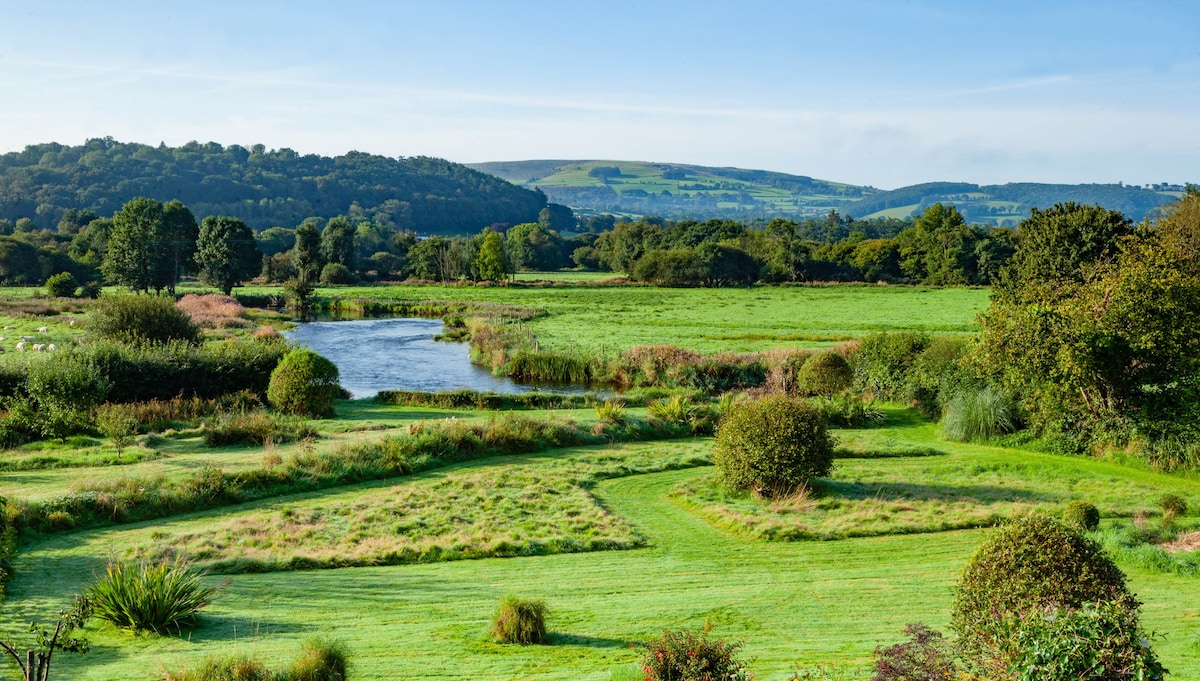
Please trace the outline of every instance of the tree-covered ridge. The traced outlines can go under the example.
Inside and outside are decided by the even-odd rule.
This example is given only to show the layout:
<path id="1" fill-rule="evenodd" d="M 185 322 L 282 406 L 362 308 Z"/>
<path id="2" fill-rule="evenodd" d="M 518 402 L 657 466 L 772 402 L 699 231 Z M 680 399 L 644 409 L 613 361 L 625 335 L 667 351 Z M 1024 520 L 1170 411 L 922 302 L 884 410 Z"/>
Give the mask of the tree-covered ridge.
<path id="1" fill-rule="evenodd" d="M 469 164 L 472 168 L 492 174 L 514 183 L 544 191 L 552 201 L 584 210 L 657 216 L 674 219 L 743 219 L 821 215 L 872 194 L 878 190 L 807 177 L 761 170 L 666 163 L 596 160 L 538 160 Z"/>
<path id="2" fill-rule="evenodd" d="M 288 148 L 267 150 L 263 145 L 243 146 L 193 142 L 177 147 L 123 143 L 108 138 L 88 140 L 84 145 L 40 144 L 0 156 L 0 219 L 12 221 L 30 217 L 38 228 L 55 228 L 66 211 L 74 209 L 109 215 L 139 195 L 160 201 L 180 200 L 198 215 L 224 215 L 239 218 L 257 231 L 276 225 L 292 226 L 309 217 L 360 216 L 395 229 L 444 234 L 476 233 L 483 224 L 532 222 L 547 202 L 543 195 L 455 163 L 428 157 L 391 158 L 354 151 L 335 157 L 301 155 Z"/>

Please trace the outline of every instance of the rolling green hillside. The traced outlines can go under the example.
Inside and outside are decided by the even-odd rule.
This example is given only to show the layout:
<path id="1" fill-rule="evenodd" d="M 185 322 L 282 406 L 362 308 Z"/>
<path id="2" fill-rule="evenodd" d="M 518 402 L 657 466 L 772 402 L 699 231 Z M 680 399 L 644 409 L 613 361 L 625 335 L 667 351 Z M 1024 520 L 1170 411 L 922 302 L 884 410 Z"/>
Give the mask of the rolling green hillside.
<path id="1" fill-rule="evenodd" d="M 648 162 L 591 160 L 539 160 L 469 164 L 472 168 L 529 188 L 539 188 L 553 201 L 586 211 L 643 214 L 674 218 L 718 217 L 740 219 L 782 216 L 809 216 L 823 214 L 877 193 L 876 189 L 769 171 Z"/>
<path id="2" fill-rule="evenodd" d="M 857 218 L 906 218 L 936 202 L 955 204 L 973 223 L 1012 227 L 1029 215 L 1030 207 L 1046 208 L 1063 201 L 1096 204 L 1121 211 L 1138 221 L 1160 205 L 1178 198 L 1177 187 L 1161 186 L 1155 190 L 1119 184 L 1061 184 L 1015 183 L 988 186 L 957 182 L 924 183 L 887 191 L 774 172 L 663 163 L 604 160 L 534 160 L 470 164 L 473 168 L 523 186 L 542 189 L 551 200 L 587 212 L 630 213 L 675 218 L 761 218 L 814 216 L 836 209 Z"/>

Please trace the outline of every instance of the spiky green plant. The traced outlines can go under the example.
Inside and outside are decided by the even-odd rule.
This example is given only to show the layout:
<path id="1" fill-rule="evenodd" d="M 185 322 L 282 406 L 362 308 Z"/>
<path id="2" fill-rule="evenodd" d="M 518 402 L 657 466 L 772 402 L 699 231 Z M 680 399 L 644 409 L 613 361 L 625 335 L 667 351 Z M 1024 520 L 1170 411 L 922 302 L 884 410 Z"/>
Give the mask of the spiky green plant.
<path id="1" fill-rule="evenodd" d="M 93 604 L 95 617 L 131 631 L 147 631 L 162 635 L 180 631 L 184 627 L 194 624 L 199 611 L 210 603 L 218 588 L 203 585 L 199 572 L 179 562 L 165 562 L 154 564 L 143 562 L 134 563 L 114 561 L 107 566 L 106 572 L 89 589 L 87 593 Z"/>
<path id="2" fill-rule="evenodd" d="M 626 416 L 624 404 L 621 401 L 609 399 L 596 403 L 594 407 L 598 418 L 603 422 L 618 425 L 626 422 Z"/>
<path id="3" fill-rule="evenodd" d="M 494 640 L 501 643 L 528 645 L 533 644 L 544 644 L 548 642 L 545 620 L 547 609 L 545 603 L 539 600 L 523 599 L 510 595 L 502 599 L 492 625 L 491 634 Z"/>

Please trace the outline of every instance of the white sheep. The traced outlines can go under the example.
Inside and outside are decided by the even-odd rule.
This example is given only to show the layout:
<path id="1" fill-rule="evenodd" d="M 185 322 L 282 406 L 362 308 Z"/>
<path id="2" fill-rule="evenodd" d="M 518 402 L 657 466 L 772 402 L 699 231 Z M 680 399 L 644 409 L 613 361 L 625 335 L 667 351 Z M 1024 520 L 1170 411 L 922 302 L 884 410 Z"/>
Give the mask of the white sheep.
<path id="1" fill-rule="evenodd" d="M 6 340 L 6 339 L 4 336 L 0 336 L 0 342 L 2 342 Z"/>
<path id="2" fill-rule="evenodd" d="M 34 344 L 32 347 L 33 351 L 38 352 L 43 352 L 46 348 L 46 344 Z"/>
<path id="3" fill-rule="evenodd" d="M 71 319 L 70 321 L 69 319 L 69 326 L 73 327 L 76 325 L 76 321 L 75 319 Z"/>
<path id="4" fill-rule="evenodd" d="M 16 328 L 15 326 L 11 325 L 7 325 L 3 327 L 5 331 L 6 330 L 12 330 Z"/>
<path id="5" fill-rule="evenodd" d="M 21 341 L 16 344 L 16 349 L 19 351 L 24 351 L 26 348 L 26 343 L 25 341 Z"/>
<path id="6" fill-rule="evenodd" d="M 46 350 L 52 352 L 57 350 L 57 348 L 55 344 L 51 343 L 46 346 Z"/>
<path id="7" fill-rule="evenodd" d="M 37 327 L 36 331 L 37 333 L 41 333 L 43 334 L 48 333 L 48 327 L 44 326 L 40 326 L 42 327 Z"/>
<path id="8" fill-rule="evenodd" d="M 36 337 L 32 336 L 22 336 L 21 339 L 23 341 L 29 343 L 36 341 Z"/>

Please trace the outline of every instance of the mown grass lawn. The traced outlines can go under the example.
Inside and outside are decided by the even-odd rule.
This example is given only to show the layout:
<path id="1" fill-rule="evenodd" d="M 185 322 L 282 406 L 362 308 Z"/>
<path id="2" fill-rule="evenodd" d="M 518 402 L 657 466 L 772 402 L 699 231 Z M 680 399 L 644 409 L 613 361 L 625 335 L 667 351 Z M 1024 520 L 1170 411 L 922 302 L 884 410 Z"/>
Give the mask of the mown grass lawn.
<path id="1" fill-rule="evenodd" d="M 598 506 L 649 544 L 630 550 L 231 576 L 199 628 L 180 638 L 135 637 L 92 625 L 93 650 L 85 657 L 62 657 L 60 672 L 77 679 L 147 679 L 164 666 L 186 666 L 207 654 L 248 651 L 272 661 L 288 659 L 305 636 L 320 634 L 342 637 L 352 648 L 356 678 L 608 679 L 611 671 L 637 659 L 630 645 L 670 627 L 713 624 L 718 635 L 743 640 L 757 679 L 784 679 L 796 664 L 834 663 L 865 666 L 875 645 L 897 641 L 905 623 L 919 620 L 938 627 L 946 626 L 956 574 L 988 529 L 865 537 L 831 541 L 764 541 L 707 521 L 672 495 L 681 486 L 701 484 L 712 472 L 708 466 L 606 479 L 590 489 Z M 922 453 L 930 447 L 946 450 L 946 455 L 860 458 L 839 461 L 847 475 L 865 480 L 889 477 L 921 484 L 928 477 L 970 499 L 982 484 L 1024 487 L 1036 482 L 1055 504 L 1084 490 L 1100 505 L 1127 509 L 1139 506 L 1128 490 L 1143 490 L 1145 508 L 1153 507 L 1153 491 L 1170 488 L 1194 500 L 1200 498 L 1200 482 L 1132 469 L 1108 462 L 938 442 L 931 427 L 894 411 L 893 426 L 841 433 L 853 450 Z M 28 547 L 17 561 L 17 575 L 3 609 L 6 630 L 55 610 L 68 594 L 83 587 L 111 554 L 156 538 L 166 544 L 174 531 L 222 531 L 224 519 L 253 518 L 265 508 L 301 510 L 372 501 L 385 489 L 444 487 L 452 479 L 476 485 L 491 475 L 525 470 L 521 483 L 545 492 L 534 466 L 558 466 L 580 452 L 576 449 L 476 461 L 407 478 L 279 499 L 155 522 L 58 536 Z M 1144 606 L 1146 626 L 1164 635 L 1155 645 L 1176 679 L 1200 678 L 1200 605 L 1196 578 L 1123 566 Z M 554 645 L 521 648 L 488 644 L 484 634 L 497 600 L 507 592 L 548 601 Z M 707 446 L 705 440 L 601 448 L 613 457 Z M 994 479 L 997 460 L 1024 472 L 1011 480 Z M 480 505 L 434 510 L 429 513 L 484 514 Z M 506 507 L 526 514 L 532 507 Z"/>

